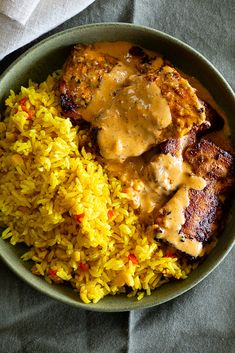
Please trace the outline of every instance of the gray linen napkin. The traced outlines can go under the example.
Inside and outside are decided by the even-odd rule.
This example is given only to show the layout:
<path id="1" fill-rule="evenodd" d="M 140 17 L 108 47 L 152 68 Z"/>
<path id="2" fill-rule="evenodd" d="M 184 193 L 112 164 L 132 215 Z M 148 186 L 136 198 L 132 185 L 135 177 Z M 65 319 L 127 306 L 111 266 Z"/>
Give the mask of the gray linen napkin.
<path id="1" fill-rule="evenodd" d="M 206 279 L 193 289 L 176 299 L 155 308 L 127 313 L 98 313 L 81 310 L 64 305 L 37 292 L 17 278 L 4 264 L 0 262 L 0 353 L 126 353 L 190 353 L 235 353 L 235 268 L 234 264 L 235 250 L 234 248 L 220 266 Z M 150 26 L 173 35 L 191 45 L 202 53 L 219 69 L 235 90 L 235 55 L 234 0 L 190 0 L 186 1 L 180 0 L 119 0 L 97 0 L 92 5 L 80 14 L 49 33 L 86 23 L 110 21 L 131 22 Z M 5 65 L 24 50 L 22 48 L 1 63 Z"/>

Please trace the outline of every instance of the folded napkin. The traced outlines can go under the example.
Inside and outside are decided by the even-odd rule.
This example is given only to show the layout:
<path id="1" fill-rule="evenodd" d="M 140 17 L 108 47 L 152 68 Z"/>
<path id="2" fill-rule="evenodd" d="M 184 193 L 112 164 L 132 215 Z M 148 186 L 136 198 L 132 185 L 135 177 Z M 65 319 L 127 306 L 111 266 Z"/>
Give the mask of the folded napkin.
<path id="1" fill-rule="evenodd" d="M 40 0 L 30 0 L 32 1 L 24 0 L 21 1 L 17 0 L 1 0 L 0 5 L 0 13 L 1 13 L 12 19 L 17 21 L 23 25 L 25 25 L 25 24 L 34 10 L 38 4 Z"/>
<path id="2" fill-rule="evenodd" d="M 1 38 L 0 45 L 0 60 L 11 52 L 24 45 L 57 26 L 80 12 L 95 0 L 20 0 L 0 0 L 0 34 Z"/>

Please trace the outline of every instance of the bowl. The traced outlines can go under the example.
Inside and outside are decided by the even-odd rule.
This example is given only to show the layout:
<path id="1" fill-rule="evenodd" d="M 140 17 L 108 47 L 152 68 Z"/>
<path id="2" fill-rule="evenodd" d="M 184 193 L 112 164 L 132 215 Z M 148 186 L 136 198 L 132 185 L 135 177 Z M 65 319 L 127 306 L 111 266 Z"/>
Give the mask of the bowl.
<path id="1" fill-rule="evenodd" d="M 88 43 L 99 41 L 116 41 L 120 40 L 129 41 L 160 53 L 172 62 L 178 68 L 188 75 L 196 77 L 208 90 L 227 116 L 233 136 L 235 135 L 235 121 L 234 117 L 235 105 L 235 97 L 233 91 L 225 80 L 209 61 L 196 51 L 179 40 L 159 31 L 145 27 L 121 23 L 104 23 L 81 26 L 58 33 L 42 41 L 31 48 L 17 59 L 3 74 L 0 79 L 0 108 L 4 107 L 4 100 L 9 94 L 10 89 L 18 91 L 21 85 L 26 85 L 29 78 L 39 82 L 43 81 L 48 74 L 60 68 L 69 53 L 72 44 L 79 42 Z M 229 212 L 227 222 L 216 246 L 200 265 L 197 269 L 192 272 L 186 280 L 171 282 L 159 288 L 149 296 L 145 296 L 141 301 L 121 295 L 113 296 L 107 296 L 96 304 L 83 304 L 78 295 L 71 287 L 54 284 L 50 285 L 41 278 L 37 277 L 30 272 L 30 264 L 21 260 L 20 256 L 26 250 L 23 245 L 12 246 L 6 241 L 0 240 L 0 255 L 3 260 L 16 274 L 33 287 L 55 299 L 79 308 L 106 312 L 125 311 L 152 307 L 168 301 L 191 289 L 215 269 L 230 251 L 235 241 L 235 203 L 233 199 Z"/>

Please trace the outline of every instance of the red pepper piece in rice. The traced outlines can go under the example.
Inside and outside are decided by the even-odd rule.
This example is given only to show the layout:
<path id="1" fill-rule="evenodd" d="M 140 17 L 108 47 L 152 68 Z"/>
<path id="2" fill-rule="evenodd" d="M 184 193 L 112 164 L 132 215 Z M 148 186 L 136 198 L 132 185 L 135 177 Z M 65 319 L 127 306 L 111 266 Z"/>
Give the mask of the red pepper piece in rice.
<path id="1" fill-rule="evenodd" d="M 109 219 L 113 218 L 114 214 L 115 213 L 111 210 L 110 209 L 107 213 L 107 215 Z"/>
<path id="2" fill-rule="evenodd" d="M 25 106 L 21 106 L 22 110 L 28 114 L 28 119 L 31 120 L 32 120 L 34 114 L 32 110 L 27 109 Z"/>
<path id="3" fill-rule="evenodd" d="M 26 106 L 25 105 L 28 99 L 27 97 L 23 97 L 23 98 L 19 100 L 19 104 L 22 106 Z"/>
<path id="4" fill-rule="evenodd" d="M 27 119 L 28 118 L 30 120 L 32 120 L 34 113 L 33 111 L 27 108 L 26 107 L 26 103 L 28 100 L 28 98 L 27 97 L 23 97 L 23 98 L 19 100 L 19 103 L 21 107 L 22 111 L 26 112 L 28 115 Z"/>
<path id="5" fill-rule="evenodd" d="M 54 278 L 55 277 L 57 276 L 57 270 L 49 268 L 48 271 L 48 275 Z"/>
<path id="6" fill-rule="evenodd" d="M 128 256 L 128 260 L 129 260 L 134 264 L 138 264 L 138 260 L 136 256 L 134 254 L 130 253 Z"/>
<path id="7" fill-rule="evenodd" d="M 81 271 L 87 272 L 89 269 L 89 265 L 86 263 L 80 262 L 79 267 Z"/>
<path id="8" fill-rule="evenodd" d="M 83 217 L 84 219 L 85 214 L 83 213 L 79 214 L 73 216 L 75 221 L 76 221 L 76 222 L 81 224 Z"/>

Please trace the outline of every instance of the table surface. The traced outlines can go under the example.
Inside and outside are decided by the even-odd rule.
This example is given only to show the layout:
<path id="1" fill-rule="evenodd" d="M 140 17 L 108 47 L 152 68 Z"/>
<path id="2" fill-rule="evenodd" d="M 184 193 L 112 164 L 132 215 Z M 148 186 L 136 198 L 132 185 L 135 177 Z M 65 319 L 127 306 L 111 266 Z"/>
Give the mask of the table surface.
<path id="1" fill-rule="evenodd" d="M 33 289 L 19 279 L 0 261 L 0 353 L 55 353 L 92 352 L 97 353 L 136 352 L 186 353 L 209 352 L 207 353 L 235 352 L 235 268 L 234 263 L 235 249 L 233 249 L 219 267 L 206 279 L 190 291 L 171 301 L 151 309 L 120 313 L 99 313 L 76 309 L 49 298 Z M 230 84 L 235 90 L 235 2 L 231 0 L 173 0 L 108 0 L 97 0 L 84 11 L 35 41 L 4 58 L 0 64 L 0 73 L 18 56 L 37 41 L 53 33 L 82 24 L 100 22 L 129 22 L 149 26 L 170 34 L 182 40 L 200 52 L 216 66 Z"/>

